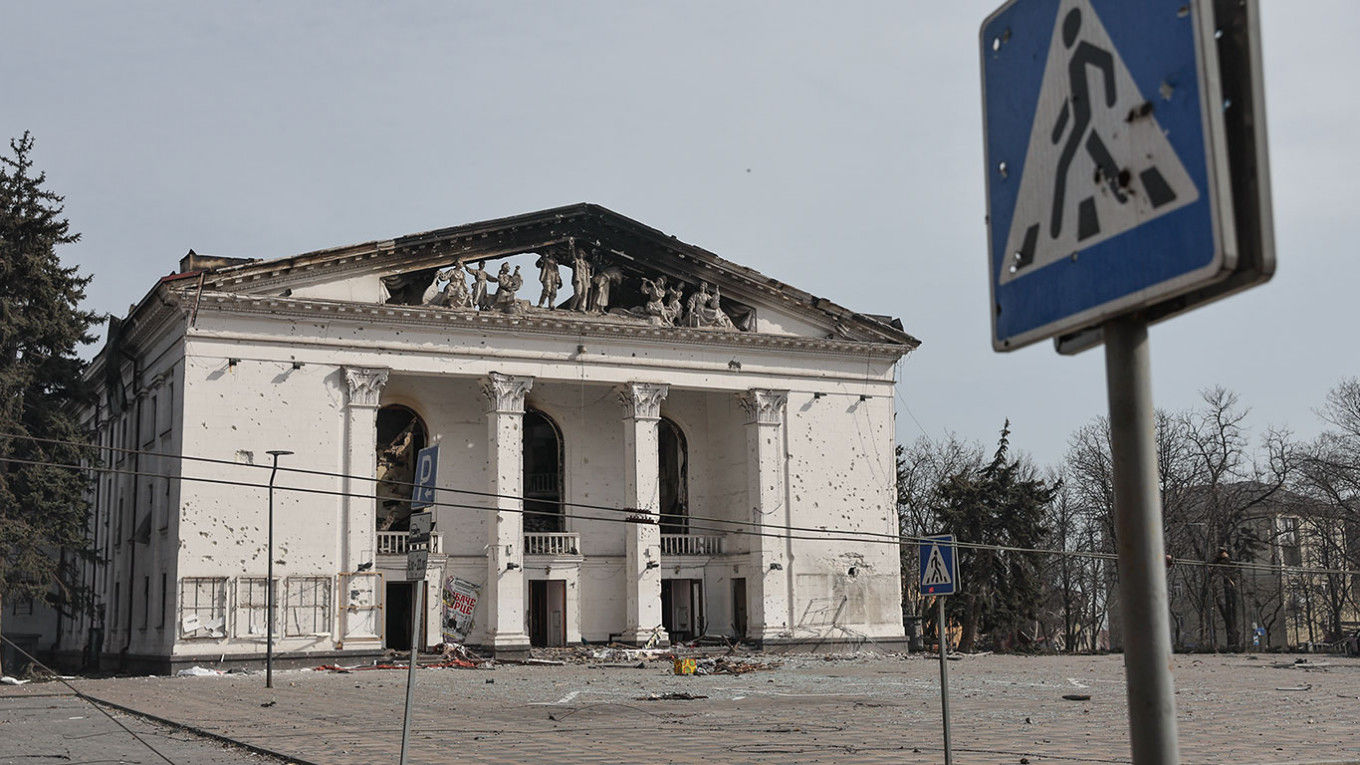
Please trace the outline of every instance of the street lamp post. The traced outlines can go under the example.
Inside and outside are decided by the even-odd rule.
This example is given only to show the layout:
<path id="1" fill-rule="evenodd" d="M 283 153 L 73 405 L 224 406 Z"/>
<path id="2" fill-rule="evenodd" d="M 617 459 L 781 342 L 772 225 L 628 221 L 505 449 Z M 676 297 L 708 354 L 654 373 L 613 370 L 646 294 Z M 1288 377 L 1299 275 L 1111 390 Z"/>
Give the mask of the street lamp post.
<path id="1" fill-rule="evenodd" d="M 293 451 L 283 450 L 270 450 L 266 453 L 272 456 L 273 460 L 269 482 L 268 531 L 267 592 L 267 636 L 266 659 L 266 688 L 272 688 L 273 644 L 275 601 L 275 593 L 273 572 L 274 560 L 274 489 L 275 479 L 278 469 L 279 456 L 292 455 Z"/>

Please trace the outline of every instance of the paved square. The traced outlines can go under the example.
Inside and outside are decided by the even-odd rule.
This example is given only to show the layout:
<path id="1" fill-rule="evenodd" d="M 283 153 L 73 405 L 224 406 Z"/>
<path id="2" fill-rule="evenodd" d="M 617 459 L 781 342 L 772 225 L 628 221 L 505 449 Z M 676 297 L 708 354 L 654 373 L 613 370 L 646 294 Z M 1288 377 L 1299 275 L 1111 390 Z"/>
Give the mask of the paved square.
<path id="1" fill-rule="evenodd" d="M 589 666 L 500 666 L 491 670 L 423 669 L 418 673 L 413 761 L 422 763 L 615 762 L 889 763 L 941 761 L 937 662 L 927 657 L 831 658 L 792 655 L 777 669 L 734 676 L 672 676 L 668 662 L 650 662 L 640 669 Z M 314 763 L 395 762 L 399 745 L 405 672 L 384 670 L 337 673 L 300 670 L 276 673 L 275 690 L 265 690 L 262 675 L 84 680 L 76 685 L 94 697 Z M 1314 655 L 1315 669 L 1278 668 L 1298 656 L 1185 655 L 1175 659 L 1182 756 L 1186 763 L 1360 761 L 1360 660 Z M 962 763 L 1128 762 L 1122 657 L 1029 657 L 973 656 L 950 663 L 956 761 Z M 649 695 L 682 692 L 709 698 L 666 701 L 643 700 Z M 1090 695 L 1090 701 L 1063 700 L 1073 693 Z"/>

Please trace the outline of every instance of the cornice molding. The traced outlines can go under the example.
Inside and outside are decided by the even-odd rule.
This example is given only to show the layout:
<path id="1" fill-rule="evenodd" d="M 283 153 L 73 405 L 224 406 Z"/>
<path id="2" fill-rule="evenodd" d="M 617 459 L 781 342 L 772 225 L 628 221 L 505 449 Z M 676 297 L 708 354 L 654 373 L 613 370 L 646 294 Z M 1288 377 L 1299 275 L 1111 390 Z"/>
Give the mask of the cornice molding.
<path id="1" fill-rule="evenodd" d="M 855 357 L 901 358 L 913 350 L 904 345 L 747 332 L 735 332 L 719 329 L 657 326 L 647 323 L 578 314 L 563 311 L 511 314 L 492 311 L 467 311 L 427 306 L 408 306 L 222 293 L 204 293 L 199 309 L 200 315 L 209 310 L 232 314 L 279 316 L 312 319 L 361 321 L 401 327 L 431 327 L 497 331 L 512 335 L 533 334 L 577 338 L 585 336 L 612 337 L 715 347 L 771 349 Z"/>

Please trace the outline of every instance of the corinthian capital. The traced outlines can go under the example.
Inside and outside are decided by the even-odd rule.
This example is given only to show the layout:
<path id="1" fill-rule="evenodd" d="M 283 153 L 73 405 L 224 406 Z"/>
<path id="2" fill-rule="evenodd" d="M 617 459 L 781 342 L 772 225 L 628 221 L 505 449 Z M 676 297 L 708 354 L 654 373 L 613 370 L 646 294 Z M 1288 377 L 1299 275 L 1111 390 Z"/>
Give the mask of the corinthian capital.
<path id="1" fill-rule="evenodd" d="M 763 425 L 777 425 L 782 422 L 788 398 L 788 391 L 784 390 L 756 389 L 752 389 L 738 395 L 738 400 L 748 416 L 748 423 L 755 423 Z"/>
<path id="2" fill-rule="evenodd" d="M 531 390 L 534 381 L 534 377 L 508 375 L 492 371 L 482 383 L 482 392 L 492 411 L 510 413 L 523 413 L 526 394 Z"/>
<path id="3" fill-rule="evenodd" d="M 670 385 L 658 383 L 651 383 L 631 382 L 618 388 L 617 393 L 625 411 L 625 417 L 632 419 L 649 419 L 656 420 L 660 418 L 660 404 L 667 396 Z"/>
<path id="4" fill-rule="evenodd" d="M 347 384 L 350 404 L 361 406 L 378 406 L 380 394 L 388 379 L 390 370 L 386 369 L 355 368 L 345 367 L 343 373 Z"/>

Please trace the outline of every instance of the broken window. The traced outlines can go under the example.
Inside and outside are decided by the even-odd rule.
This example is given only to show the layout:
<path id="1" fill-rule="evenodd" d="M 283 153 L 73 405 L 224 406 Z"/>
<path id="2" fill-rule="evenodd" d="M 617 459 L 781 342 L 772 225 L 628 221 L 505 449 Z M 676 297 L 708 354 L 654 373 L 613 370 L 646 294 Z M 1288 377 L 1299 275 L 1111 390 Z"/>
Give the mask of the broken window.
<path id="1" fill-rule="evenodd" d="M 287 596 L 286 635 L 294 636 L 329 635 L 331 631 L 331 604 L 332 598 L 331 579 L 327 577 L 289 577 L 286 581 Z"/>
<path id="2" fill-rule="evenodd" d="M 267 620 L 268 608 L 268 579 L 264 577 L 241 577 L 236 580 L 235 633 L 238 637 L 267 637 L 268 624 Z M 275 578 L 275 601 L 279 600 L 278 582 Z M 278 632 L 278 615 L 276 610 L 275 617 L 275 632 Z"/>
<path id="3" fill-rule="evenodd" d="M 224 637 L 226 633 L 227 581 L 226 577 L 185 577 L 180 582 L 180 637 L 186 639 Z"/>
<path id="4" fill-rule="evenodd" d="M 1279 545 L 1281 550 L 1282 564 L 1290 566 L 1301 566 L 1301 552 L 1299 540 L 1299 518 L 1286 516 L 1281 518 L 1281 530 L 1279 540 Z"/>
<path id="5" fill-rule="evenodd" d="M 688 534 L 688 505 L 687 482 L 688 457 L 686 440 L 678 425 L 666 418 L 661 418 L 658 428 L 659 465 L 659 493 L 661 520 L 661 533 L 679 535 Z"/>
<path id="6" fill-rule="evenodd" d="M 416 454 L 427 445 L 427 431 L 421 418 L 410 408 L 399 405 L 386 405 L 379 410 L 377 416 L 377 492 L 379 506 L 376 520 L 378 531 L 404 531 L 409 529 L 410 503 Z"/>
<path id="7" fill-rule="evenodd" d="M 565 531 L 562 501 L 563 471 L 562 439 L 555 423 L 545 413 L 527 408 L 523 420 L 523 461 L 524 529 L 525 533 L 548 533 Z"/>

